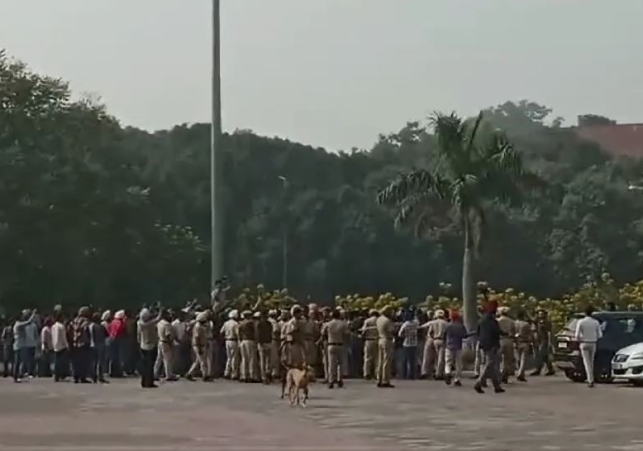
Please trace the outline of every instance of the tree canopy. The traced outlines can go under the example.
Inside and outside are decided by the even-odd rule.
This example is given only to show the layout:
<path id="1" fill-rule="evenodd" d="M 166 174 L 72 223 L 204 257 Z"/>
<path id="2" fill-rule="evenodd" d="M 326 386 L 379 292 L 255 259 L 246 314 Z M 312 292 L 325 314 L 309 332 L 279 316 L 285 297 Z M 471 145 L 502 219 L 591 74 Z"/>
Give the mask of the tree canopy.
<path id="1" fill-rule="evenodd" d="M 159 299 L 167 303 L 183 303 L 197 295 L 207 295 L 209 274 L 209 124 L 185 124 L 152 133 L 121 125 L 103 106 L 86 99 L 75 100 L 65 81 L 39 75 L 3 54 L 0 58 L 0 256 L 0 300 L 7 310 L 23 304 L 86 303 L 103 306 L 141 303 Z M 419 301 L 445 281 L 457 286 L 462 270 L 463 229 L 458 221 L 444 221 L 430 233 L 417 236 L 412 229 L 396 231 L 389 211 L 378 206 L 375 195 L 399 174 L 433 166 L 442 158 L 440 138 L 428 120 L 410 122 L 397 132 L 381 135 L 371 149 L 335 153 L 278 138 L 262 137 L 243 129 L 224 135 L 227 214 L 225 267 L 234 286 L 281 287 L 284 227 L 288 238 L 288 288 L 298 299 L 324 302 L 339 294 L 392 292 Z M 509 102 L 485 110 L 478 125 L 481 138 L 490 138 L 498 128 L 527 172 L 537 174 L 546 188 L 529 194 L 529 201 L 509 207 L 503 196 L 486 195 L 484 256 L 476 270 L 476 278 L 500 288 L 509 286 L 540 296 L 556 295 L 573 289 L 607 271 L 618 281 L 634 280 L 640 275 L 643 238 L 643 194 L 627 189 L 629 183 L 641 180 L 641 161 L 614 159 L 595 144 L 580 139 L 559 120 L 549 120 L 552 111 L 531 101 Z"/>

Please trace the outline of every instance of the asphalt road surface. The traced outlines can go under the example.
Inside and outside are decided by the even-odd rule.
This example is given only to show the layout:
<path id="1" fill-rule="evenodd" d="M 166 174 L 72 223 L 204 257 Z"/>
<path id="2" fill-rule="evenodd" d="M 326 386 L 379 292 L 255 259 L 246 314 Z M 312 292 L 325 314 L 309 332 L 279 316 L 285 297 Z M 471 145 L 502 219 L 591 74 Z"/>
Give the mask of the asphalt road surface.
<path id="1" fill-rule="evenodd" d="M 344 389 L 329 390 L 321 384 L 312 385 L 311 398 L 307 408 L 293 408 L 280 399 L 278 386 L 250 385 L 220 381 L 209 383 L 183 381 L 163 385 L 155 390 L 142 390 L 135 380 L 119 380 L 107 385 L 56 384 L 47 380 L 33 380 L 16 386 L 10 379 L 0 380 L 0 451 L 7 451 L 242 451 L 353 451 L 464 450 L 524 451 L 541 450 L 615 450 L 630 451 L 643 450 L 643 390 L 621 385 L 600 385 L 593 389 L 558 378 L 531 378 L 527 384 L 509 384 L 506 393 L 497 395 L 489 391 L 484 396 L 473 392 L 471 380 L 465 380 L 464 388 L 448 387 L 437 381 L 397 382 L 396 389 L 377 389 L 365 381 L 348 381 Z"/>

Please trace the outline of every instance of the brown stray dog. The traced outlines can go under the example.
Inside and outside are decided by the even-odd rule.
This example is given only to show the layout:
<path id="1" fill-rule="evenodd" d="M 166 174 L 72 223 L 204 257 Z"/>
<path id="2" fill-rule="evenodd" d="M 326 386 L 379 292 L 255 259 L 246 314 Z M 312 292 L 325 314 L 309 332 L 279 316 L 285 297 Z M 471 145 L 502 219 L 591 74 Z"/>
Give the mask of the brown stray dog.
<path id="1" fill-rule="evenodd" d="M 302 369 L 298 368 L 291 368 L 287 370 L 285 383 L 282 387 L 282 393 L 281 398 L 285 398 L 285 393 L 287 390 L 291 406 L 297 405 L 300 406 L 305 407 L 309 396 L 309 383 L 315 381 L 314 370 L 311 366 L 306 366 Z M 299 395 L 303 391 L 303 398 Z"/>

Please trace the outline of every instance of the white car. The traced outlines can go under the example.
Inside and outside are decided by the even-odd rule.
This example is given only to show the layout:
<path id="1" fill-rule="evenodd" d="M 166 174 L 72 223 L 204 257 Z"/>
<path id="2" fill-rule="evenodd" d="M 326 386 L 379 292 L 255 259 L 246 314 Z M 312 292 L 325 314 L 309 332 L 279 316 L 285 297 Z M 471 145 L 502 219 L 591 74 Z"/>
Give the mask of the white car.
<path id="1" fill-rule="evenodd" d="M 612 360 L 611 367 L 612 375 L 615 380 L 626 380 L 634 384 L 643 386 L 643 341 L 623 348 L 616 352 Z"/>

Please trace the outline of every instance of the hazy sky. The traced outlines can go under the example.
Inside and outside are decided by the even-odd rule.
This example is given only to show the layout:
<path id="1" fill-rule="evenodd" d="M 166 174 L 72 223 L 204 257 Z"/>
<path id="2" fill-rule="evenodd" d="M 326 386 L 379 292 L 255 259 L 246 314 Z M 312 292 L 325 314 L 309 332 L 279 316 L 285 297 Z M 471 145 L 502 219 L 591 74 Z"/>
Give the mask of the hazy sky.
<path id="1" fill-rule="evenodd" d="M 250 128 L 261 134 L 276 135 L 335 149 L 371 146 L 378 134 L 400 129 L 408 120 L 421 119 L 433 110 L 455 110 L 463 114 L 508 100 L 527 98 L 549 106 L 572 123 L 578 113 L 600 113 L 622 121 L 643 122 L 643 0 L 222 0 L 223 129 Z M 208 121 L 209 115 L 211 43 L 210 0 L 0 0 L 0 46 L 40 71 L 69 80 L 74 91 L 100 94 L 111 112 L 127 124 L 154 130 L 185 122 Z"/>

